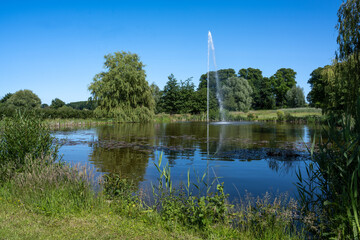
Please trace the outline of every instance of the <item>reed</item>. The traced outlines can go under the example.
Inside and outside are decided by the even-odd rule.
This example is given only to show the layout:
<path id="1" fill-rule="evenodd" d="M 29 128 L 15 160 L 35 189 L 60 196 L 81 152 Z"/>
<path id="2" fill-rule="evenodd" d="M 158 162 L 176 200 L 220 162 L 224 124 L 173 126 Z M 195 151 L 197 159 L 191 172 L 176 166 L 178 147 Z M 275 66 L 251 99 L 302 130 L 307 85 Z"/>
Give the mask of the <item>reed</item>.
<path id="1" fill-rule="evenodd" d="M 318 150 L 315 152 L 315 138 L 310 150 L 313 162 L 307 164 L 306 170 L 307 174 L 303 176 L 298 172 L 298 179 L 297 186 L 301 203 L 308 227 L 316 236 L 326 238 L 349 239 L 359 239 L 360 229 L 359 219 L 360 203 L 359 189 L 360 184 L 360 104 L 359 102 L 357 114 L 353 116 L 346 114 L 342 116 L 333 116 L 328 120 L 328 124 L 324 131 L 324 135 L 318 137 Z"/>

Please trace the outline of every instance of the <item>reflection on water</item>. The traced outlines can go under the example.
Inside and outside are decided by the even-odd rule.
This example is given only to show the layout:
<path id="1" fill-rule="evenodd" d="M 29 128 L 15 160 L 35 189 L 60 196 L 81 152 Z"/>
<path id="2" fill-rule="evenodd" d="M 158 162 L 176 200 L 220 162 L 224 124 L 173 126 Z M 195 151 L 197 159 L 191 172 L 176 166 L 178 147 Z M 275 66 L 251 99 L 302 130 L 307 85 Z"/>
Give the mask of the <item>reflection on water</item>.
<path id="1" fill-rule="evenodd" d="M 169 164 L 175 184 L 186 180 L 186 171 L 190 168 L 202 175 L 208 168 L 211 177 L 222 177 L 220 182 L 225 182 L 225 190 L 231 194 L 246 190 L 254 194 L 263 194 L 267 191 L 287 191 L 294 192 L 295 188 L 293 184 L 296 179 L 295 172 L 298 168 L 303 171 L 304 165 L 303 161 L 309 157 L 305 150 L 304 142 L 311 142 L 315 129 L 304 125 L 298 125 L 255 123 L 246 122 L 240 123 L 222 123 L 212 124 L 187 122 L 183 123 L 122 124 L 109 126 L 101 126 L 89 129 L 80 129 L 55 132 L 55 136 L 61 139 L 66 139 L 65 144 L 60 150 L 64 155 L 64 161 L 90 163 L 96 167 L 99 172 L 116 172 L 135 181 L 141 187 L 146 188 L 150 182 L 156 182 L 158 174 L 152 162 L 157 161 L 161 152 L 163 153 L 163 162 Z"/>

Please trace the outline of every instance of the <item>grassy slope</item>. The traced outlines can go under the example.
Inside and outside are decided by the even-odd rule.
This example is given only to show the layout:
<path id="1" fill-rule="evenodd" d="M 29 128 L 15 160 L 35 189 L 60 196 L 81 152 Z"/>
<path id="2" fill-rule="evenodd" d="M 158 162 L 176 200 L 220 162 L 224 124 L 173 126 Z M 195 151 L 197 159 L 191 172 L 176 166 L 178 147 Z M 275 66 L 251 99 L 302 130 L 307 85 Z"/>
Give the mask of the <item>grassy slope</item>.
<path id="1" fill-rule="evenodd" d="M 57 217 L 47 216 L 30 212 L 19 205 L 0 200 L 0 235 L 2 239 L 200 239 L 189 231 L 183 231 L 175 227 L 169 231 L 158 223 L 147 223 L 136 218 L 121 216 L 107 212 L 93 211 L 74 216 L 67 216 Z"/>
<path id="2" fill-rule="evenodd" d="M 284 112 L 285 114 L 288 113 L 295 117 L 317 116 L 322 116 L 321 109 L 311 108 L 291 108 L 287 109 L 278 109 Z M 254 113 L 257 117 L 258 115 L 258 120 L 265 120 L 276 119 L 277 117 L 277 111 L 279 110 L 252 110 L 246 113 L 242 112 L 231 112 L 232 115 L 240 115 L 240 116 L 245 118 L 247 117 L 249 113 Z"/>

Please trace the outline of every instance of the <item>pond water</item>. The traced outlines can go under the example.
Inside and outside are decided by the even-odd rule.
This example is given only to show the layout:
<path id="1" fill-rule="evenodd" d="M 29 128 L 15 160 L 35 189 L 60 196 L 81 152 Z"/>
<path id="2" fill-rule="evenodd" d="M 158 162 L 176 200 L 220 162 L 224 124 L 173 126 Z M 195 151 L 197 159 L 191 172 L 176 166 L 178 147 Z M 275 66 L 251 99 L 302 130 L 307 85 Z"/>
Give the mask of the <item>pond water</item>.
<path id="1" fill-rule="evenodd" d="M 304 143 L 309 144 L 316 128 L 305 125 L 298 125 L 248 122 L 228 123 L 213 123 L 209 125 L 202 122 L 179 122 L 175 123 L 124 124 L 101 126 L 89 128 L 69 129 L 54 132 L 55 137 L 61 139 L 64 144 L 60 149 L 64 161 L 72 163 L 89 164 L 95 167 L 98 174 L 112 172 L 116 172 L 127 178 L 132 179 L 141 189 L 150 189 L 150 183 L 157 183 L 158 174 L 155 164 L 162 153 L 162 166 L 169 164 L 171 171 L 171 176 L 175 185 L 187 181 L 187 174 L 188 168 L 194 182 L 195 175 L 200 177 L 206 172 L 206 181 L 210 182 L 215 177 L 219 177 L 218 181 L 224 183 L 226 193 L 230 193 L 230 198 L 234 199 L 247 192 L 253 195 L 262 195 L 267 192 L 278 193 L 288 192 L 292 196 L 296 196 L 296 188 L 294 184 L 297 180 L 296 171 L 305 171 L 305 162 L 310 159 Z"/>

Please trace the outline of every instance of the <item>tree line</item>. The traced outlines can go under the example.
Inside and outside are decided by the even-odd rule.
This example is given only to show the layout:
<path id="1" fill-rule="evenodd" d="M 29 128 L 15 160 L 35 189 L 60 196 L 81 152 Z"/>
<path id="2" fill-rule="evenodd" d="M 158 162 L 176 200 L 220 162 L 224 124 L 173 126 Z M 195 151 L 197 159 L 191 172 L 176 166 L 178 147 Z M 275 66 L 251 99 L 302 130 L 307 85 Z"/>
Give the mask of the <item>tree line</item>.
<path id="1" fill-rule="evenodd" d="M 198 114 L 207 112 L 207 79 L 209 75 L 209 97 L 211 115 L 215 117 L 219 110 L 219 93 L 223 101 L 223 106 L 228 111 L 247 111 L 251 109 L 270 109 L 290 107 L 300 107 L 305 106 L 305 100 L 303 89 L 296 85 L 296 72 L 290 68 L 280 68 L 272 77 L 263 77 L 261 70 L 253 68 L 241 69 L 237 73 L 232 68 L 209 72 L 201 75 L 197 89 L 191 78 L 184 80 L 177 80 L 172 73 L 168 78 L 168 80 L 162 91 L 155 83 L 148 84 L 143 64 L 137 55 L 129 52 L 117 52 L 105 56 L 104 71 L 96 75 L 89 87 L 92 97 L 87 101 L 76 102 L 67 104 L 58 98 L 53 99 L 51 105 L 42 104 L 38 96 L 29 90 L 21 90 L 13 94 L 8 92 L 0 101 L 0 115 L 11 115 L 16 108 L 29 109 L 42 109 L 37 111 L 47 118 L 73 118 L 94 117 L 101 118 L 105 117 L 115 118 L 120 121 L 127 122 L 150 121 L 155 113 L 168 113 L 172 114 L 183 113 Z M 217 78 L 219 83 L 215 83 Z"/>
<path id="2" fill-rule="evenodd" d="M 93 111 L 96 107 L 93 102 L 89 101 L 85 101 L 73 102 L 65 104 L 65 102 L 58 98 L 53 99 L 50 106 L 47 104 L 41 104 L 40 98 L 34 93 L 30 90 L 20 90 L 14 93 L 7 93 L 4 97 L 0 99 L 0 119 L 5 116 L 9 117 L 14 116 L 17 110 L 28 111 L 33 111 L 37 115 L 43 118 L 49 119 L 60 118 L 82 118 L 82 119 L 94 117 Z"/>
<path id="3" fill-rule="evenodd" d="M 223 69 L 216 71 L 209 72 L 209 103 L 211 112 L 219 110 L 219 96 L 216 94 L 221 94 L 224 108 L 229 111 L 247 111 L 251 109 L 259 110 L 260 109 L 271 109 L 291 107 L 302 107 L 306 105 L 303 89 L 296 85 L 296 72 L 290 68 L 280 68 L 272 77 L 263 77 L 261 69 L 252 68 L 240 69 L 237 74 L 233 68 Z M 196 89 L 191 77 L 184 81 L 176 79 L 173 74 L 170 75 L 166 84 L 162 91 L 154 82 L 150 85 L 155 104 L 155 112 L 159 113 L 163 112 L 172 114 L 177 113 L 189 113 L 196 114 L 206 112 L 207 104 L 207 82 L 208 74 L 206 73 L 201 75 L 199 85 Z M 217 77 L 219 81 L 219 87 L 216 82 Z M 217 92 L 218 87 L 221 89 Z"/>

